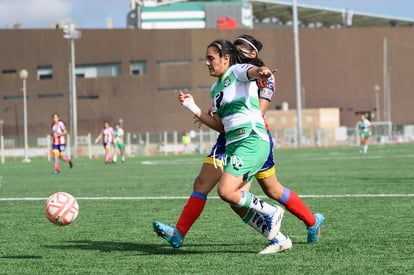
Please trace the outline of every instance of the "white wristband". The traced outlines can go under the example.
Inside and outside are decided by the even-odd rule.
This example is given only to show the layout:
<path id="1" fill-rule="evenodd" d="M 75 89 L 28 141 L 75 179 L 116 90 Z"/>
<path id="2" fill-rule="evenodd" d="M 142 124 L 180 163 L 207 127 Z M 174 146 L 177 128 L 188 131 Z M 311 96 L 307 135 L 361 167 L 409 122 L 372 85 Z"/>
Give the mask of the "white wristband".
<path id="1" fill-rule="evenodd" d="M 182 104 L 185 108 L 189 110 L 190 112 L 199 117 L 201 114 L 201 110 L 195 103 L 193 98 L 191 97 L 189 98 L 185 98 L 183 103 Z"/>

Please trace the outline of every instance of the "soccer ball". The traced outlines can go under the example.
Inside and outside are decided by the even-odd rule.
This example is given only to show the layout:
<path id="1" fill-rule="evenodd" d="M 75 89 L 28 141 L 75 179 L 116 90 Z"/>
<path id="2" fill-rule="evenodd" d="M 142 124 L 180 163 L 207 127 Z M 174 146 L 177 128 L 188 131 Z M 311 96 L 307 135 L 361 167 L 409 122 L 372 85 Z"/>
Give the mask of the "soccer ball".
<path id="1" fill-rule="evenodd" d="M 71 195 L 67 193 L 63 192 L 58 192 L 51 195 L 47 200 L 44 205 L 45 213 L 49 221 L 55 224 L 60 226 L 64 226 L 72 223 L 78 216 L 79 208 L 77 200 Z"/>

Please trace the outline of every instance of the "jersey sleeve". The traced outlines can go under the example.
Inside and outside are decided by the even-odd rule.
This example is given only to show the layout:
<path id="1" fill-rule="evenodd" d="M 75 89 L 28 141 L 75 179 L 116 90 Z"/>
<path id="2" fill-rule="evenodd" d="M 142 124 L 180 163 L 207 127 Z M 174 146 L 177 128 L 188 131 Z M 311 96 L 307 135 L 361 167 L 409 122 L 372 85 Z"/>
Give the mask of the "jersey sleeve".
<path id="1" fill-rule="evenodd" d="M 61 121 L 59 121 L 58 124 L 60 128 L 62 131 L 62 133 L 65 129 L 65 126 L 63 122 Z"/>
<path id="2" fill-rule="evenodd" d="M 255 65 L 250 64 L 237 64 L 232 67 L 232 70 L 234 74 L 239 81 L 245 82 L 252 81 L 252 79 L 249 79 L 248 74 L 248 70 Z"/>

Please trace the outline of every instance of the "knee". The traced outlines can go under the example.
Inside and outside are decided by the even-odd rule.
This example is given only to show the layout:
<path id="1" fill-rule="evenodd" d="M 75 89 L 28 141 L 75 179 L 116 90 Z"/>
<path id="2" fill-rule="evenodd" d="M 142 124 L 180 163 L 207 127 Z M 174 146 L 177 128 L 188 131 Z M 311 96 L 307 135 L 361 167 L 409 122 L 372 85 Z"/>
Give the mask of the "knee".
<path id="1" fill-rule="evenodd" d="M 193 191 L 196 191 L 200 193 L 205 194 L 207 195 L 214 187 L 216 184 L 216 183 L 207 179 L 202 178 L 204 177 L 198 176 L 194 181 L 193 187 Z"/>

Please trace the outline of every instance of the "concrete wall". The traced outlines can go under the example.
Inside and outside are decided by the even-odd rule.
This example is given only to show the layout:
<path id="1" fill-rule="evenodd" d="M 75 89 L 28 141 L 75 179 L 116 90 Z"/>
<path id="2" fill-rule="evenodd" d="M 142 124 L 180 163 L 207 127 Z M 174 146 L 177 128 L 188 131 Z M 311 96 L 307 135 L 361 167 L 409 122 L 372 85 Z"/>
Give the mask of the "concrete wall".
<path id="1" fill-rule="evenodd" d="M 77 96 L 99 95 L 99 99 L 78 99 L 78 134 L 98 132 L 104 119 L 113 122 L 122 118 L 127 132 L 189 131 L 194 128 L 191 115 L 178 104 L 176 90 L 182 88 L 190 89 L 201 107 L 207 109 L 210 105 L 208 89 L 215 79 L 210 77 L 204 64 L 205 46 L 218 37 L 234 40 L 237 35 L 249 32 L 263 42 L 264 46 L 261 55 L 269 67 L 278 69 L 276 75 L 278 89 L 270 108 L 274 109 L 286 101 L 293 110 L 296 105 L 294 68 L 293 37 L 291 29 L 244 30 L 82 30 L 82 38 L 76 41 L 76 64 L 92 64 L 114 62 L 122 62 L 122 75 L 117 77 L 77 78 Z M 393 122 L 397 124 L 414 123 L 412 108 L 414 100 L 414 28 L 350 28 L 346 29 L 300 29 L 300 50 L 304 108 L 339 108 L 340 124 L 350 126 L 357 120 L 355 113 L 359 111 L 375 111 L 374 85 L 383 85 L 383 36 L 388 38 L 388 65 L 391 71 L 391 109 Z M 21 81 L 18 76 L 18 71 L 23 68 L 28 70 L 29 78 L 27 83 L 29 135 L 43 135 L 49 132 L 50 114 L 58 111 L 69 126 L 69 77 L 70 49 L 69 42 L 63 38 L 63 30 L 0 30 L 0 119 L 4 119 L 4 135 L 21 135 L 23 131 L 23 98 L 12 99 L 21 94 Z M 144 59 L 147 63 L 147 73 L 143 75 L 130 75 L 129 62 Z M 53 78 L 49 80 L 38 80 L 36 76 L 37 66 L 53 66 Z M 381 118 L 383 113 L 382 88 L 379 93 Z M 40 95 L 57 93 L 63 96 L 46 98 Z M 14 69 L 17 73 L 6 73 Z"/>

